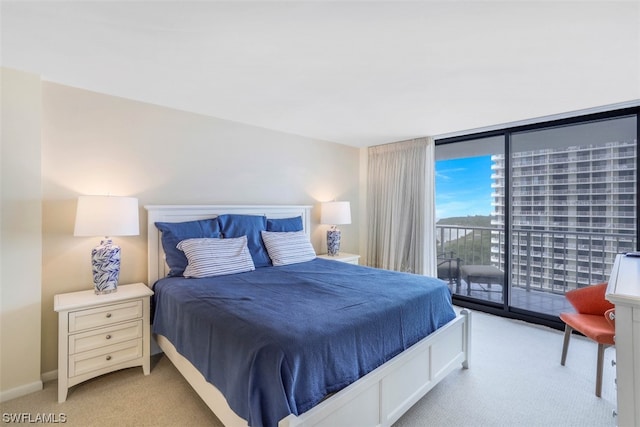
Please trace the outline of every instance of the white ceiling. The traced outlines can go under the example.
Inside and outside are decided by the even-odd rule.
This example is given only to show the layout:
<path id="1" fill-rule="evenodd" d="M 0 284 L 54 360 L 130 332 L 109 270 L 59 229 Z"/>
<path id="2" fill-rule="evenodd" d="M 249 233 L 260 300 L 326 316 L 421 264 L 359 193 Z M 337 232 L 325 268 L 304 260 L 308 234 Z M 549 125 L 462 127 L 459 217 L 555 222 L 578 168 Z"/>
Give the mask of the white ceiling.
<path id="1" fill-rule="evenodd" d="M 44 80 L 319 139 L 357 146 L 367 146 L 427 135 L 437 135 L 640 99 L 640 1 L 579 1 L 451 1 L 233 2 L 123 1 L 119 2 L 1 1 L 1 65 L 39 74 Z"/>

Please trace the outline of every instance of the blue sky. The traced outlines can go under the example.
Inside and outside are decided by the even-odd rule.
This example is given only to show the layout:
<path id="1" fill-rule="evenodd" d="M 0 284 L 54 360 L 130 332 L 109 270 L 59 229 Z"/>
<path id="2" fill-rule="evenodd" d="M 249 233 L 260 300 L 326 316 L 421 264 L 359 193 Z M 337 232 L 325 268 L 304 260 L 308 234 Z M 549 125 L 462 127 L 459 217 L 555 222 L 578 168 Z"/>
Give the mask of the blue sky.
<path id="1" fill-rule="evenodd" d="M 452 217 L 480 215 L 488 215 L 492 212 L 491 183 L 491 156 L 485 156 L 436 161 L 436 219 Z"/>

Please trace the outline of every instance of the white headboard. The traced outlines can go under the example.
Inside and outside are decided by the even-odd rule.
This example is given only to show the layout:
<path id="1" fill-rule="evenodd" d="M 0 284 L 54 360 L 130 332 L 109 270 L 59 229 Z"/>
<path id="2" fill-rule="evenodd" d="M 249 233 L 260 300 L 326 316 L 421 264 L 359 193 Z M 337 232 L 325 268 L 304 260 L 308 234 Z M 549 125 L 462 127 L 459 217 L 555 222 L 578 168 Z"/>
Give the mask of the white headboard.
<path id="1" fill-rule="evenodd" d="M 148 218 L 147 222 L 148 232 L 148 286 L 152 287 L 157 280 L 164 277 L 168 274 L 168 266 L 166 265 L 164 252 L 161 241 L 161 233 L 155 226 L 155 222 L 179 222 L 212 218 L 224 214 L 264 215 L 268 218 L 287 218 L 301 216 L 305 233 L 310 234 L 310 220 L 311 206 L 307 205 L 263 206 L 255 205 L 148 205 L 144 207 L 148 212 Z"/>

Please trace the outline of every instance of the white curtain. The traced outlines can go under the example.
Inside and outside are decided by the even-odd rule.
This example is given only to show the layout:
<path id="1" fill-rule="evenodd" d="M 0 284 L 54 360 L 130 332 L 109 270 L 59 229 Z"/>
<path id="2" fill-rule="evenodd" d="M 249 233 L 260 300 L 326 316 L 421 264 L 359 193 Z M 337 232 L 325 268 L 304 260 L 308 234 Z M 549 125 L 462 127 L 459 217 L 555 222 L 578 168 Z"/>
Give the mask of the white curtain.
<path id="1" fill-rule="evenodd" d="M 435 238 L 435 162 L 434 141 L 429 137 L 416 139 L 372 147 L 368 151 L 368 192 L 367 196 L 368 210 L 368 231 L 367 258 L 370 266 L 387 269 L 434 276 L 436 271 Z"/>

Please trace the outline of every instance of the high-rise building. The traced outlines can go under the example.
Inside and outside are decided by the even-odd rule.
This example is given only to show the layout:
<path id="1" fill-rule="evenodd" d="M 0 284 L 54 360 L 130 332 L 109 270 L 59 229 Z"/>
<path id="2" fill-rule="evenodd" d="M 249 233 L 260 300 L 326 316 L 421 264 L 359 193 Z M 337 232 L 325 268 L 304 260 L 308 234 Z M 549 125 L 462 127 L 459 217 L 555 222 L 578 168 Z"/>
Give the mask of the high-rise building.
<path id="1" fill-rule="evenodd" d="M 565 292 L 569 289 L 606 281 L 616 254 L 635 250 L 636 222 L 636 151 L 637 141 L 624 141 L 512 152 L 510 164 L 511 174 L 509 192 L 505 187 L 505 155 L 492 155 L 493 201 L 493 225 L 505 226 L 505 205 L 510 202 L 511 228 L 508 234 L 511 259 L 511 285 L 555 292 Z M 504 266 L 506 246 L 501 234 L 496 232 L 492 239 L 492 264 Z"/>

